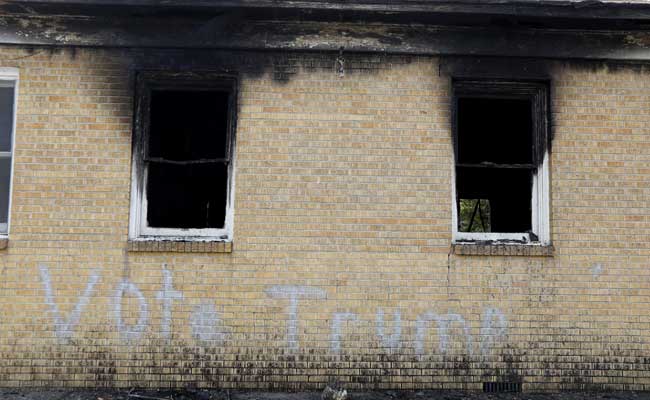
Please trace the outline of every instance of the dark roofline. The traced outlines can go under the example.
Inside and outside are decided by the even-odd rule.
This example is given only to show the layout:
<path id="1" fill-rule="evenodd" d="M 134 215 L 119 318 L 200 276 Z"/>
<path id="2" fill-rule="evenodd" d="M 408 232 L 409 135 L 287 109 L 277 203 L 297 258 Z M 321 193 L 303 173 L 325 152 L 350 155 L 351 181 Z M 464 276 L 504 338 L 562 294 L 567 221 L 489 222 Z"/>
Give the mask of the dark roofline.
<path id="1" fill-rule="evenodd" d="M 0 0 L 0 43 L 27 46 L 110 47 L 335 52 L 340 51 L 421 55 L 549 58 L 564 59 L 615 60 L 650 63 L 650 0 L 643 3 L 628 3 L 605 1 L 531 0 L 362 0 L 354 2 L 341 0 L 31 0 Z"/>
<path id="2" fill-rule="evenodd" d="M 361 0 L 355 1 L 331 0 L 163 0 L 7 0 L 0 7 L 30 10 L 39 13 L 45 11 L 103 8 L 117 9 L 134 8 L 150 10 L 204 10 L 223 11 L 231 9 L 266 9 L 272 11 L 295 11 L 351 13 L 406 13 L 500 15 L 548 18 L 609 19 L 633 19 L 650 20 L 650 0 L 625 1 L 607 0 Z"/>

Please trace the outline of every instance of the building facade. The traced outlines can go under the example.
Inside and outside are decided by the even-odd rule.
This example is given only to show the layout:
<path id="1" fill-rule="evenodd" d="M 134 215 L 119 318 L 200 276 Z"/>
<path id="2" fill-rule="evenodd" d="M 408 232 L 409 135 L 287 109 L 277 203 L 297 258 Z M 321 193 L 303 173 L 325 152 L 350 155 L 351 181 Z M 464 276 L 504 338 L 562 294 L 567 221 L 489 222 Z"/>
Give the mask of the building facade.
<path id="1" fill-rule="evenodd" d="M 71 2 L 19 1 L 4 5 L 0 23 L 0 211 L 3 248 L 0 252 L 0 385 L 7 386 L 122 387 L 192 387 L 294 390 L 319 389 L 334 379 L 349 389 L 479 389 L 495 384 L 526 390 L 597 389 L 647 390 L 650 386 L 650 270 L 650 167 L 650 37 L 642 28 L 650 13 L 643 3 L 574 5 L 554 1 L 445 6 L 429 1 L 343 5 L 328 1 L 282 6 L 233 1 L 231 5 L 179 4 L 171 11 L 140 2 L 96 2 L 96 8 Z"/>

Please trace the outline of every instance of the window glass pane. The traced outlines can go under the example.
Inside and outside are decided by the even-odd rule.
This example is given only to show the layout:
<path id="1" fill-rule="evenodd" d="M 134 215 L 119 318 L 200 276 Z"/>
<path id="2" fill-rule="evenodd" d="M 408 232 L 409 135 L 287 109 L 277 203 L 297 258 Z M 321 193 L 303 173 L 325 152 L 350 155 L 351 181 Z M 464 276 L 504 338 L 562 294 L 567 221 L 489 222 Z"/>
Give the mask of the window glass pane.
<path id="1" fill-rule="evenodd" d="M 457 167 L 457 189 L 458 197 L 461 201 L 459 207 L 463 206 L 462 199 L 486 199 L 489 203 L 489 209 L 490 231 L 506 233 L 527 232 L 531 230 L 532 220 L 531 202 L 532 196 L 532 170 L 522 169 L 479 168 Z M 468 225 L 463 225 L 462 207 L 458 212 L 459 218 L 459 231 L 467 230 Z"/>
<path id="2" fill-rule="evenodd" d="M 0 87 L 0 151 L 7 152 L 11 152 L 11 146 L 13 119 L 13 105 L 14 87 Z"/>
<path id="3" fill-rule="evenodd" d="M 458 149 L 459 163 L 470 163 L 475 164 L 486 162 L 501 164 L 533 164 L 532 119 L 531 101 L 527 99 L 464 98 L 459 98 L 458 103 L 457 115 L 458 121 Z"/>
<path id="4" fill-rule="evenodd" d="M 6 224 L 8 220 L 8 215 L 10 192 L 11 162 L 11 158 L 0 158 L 0 223 Z M 1 233 L 6 233 L 6 229 L 2 230 L 0 228 L 0 231 L 5 231 Z"/>
<path id="5" fill-rule="evenodd" d="M 226 141 L 228 130 L 228 93 L 221 91 L 209 91 L 153 90 L 151 96 L 150 127 L 148 145 L 148 156 L 178 161 L 203 159 L 226 158 Z"/>
<path id="6" fill-rule="evenodd" d="M 223 164 L 203 164 L 181 165 L 155 163 L 151 162 L 148 167 L 147 188 L 147 199 L 148 203 L 147 212 L 148 226 L 153 227 L 179 228 L 183 229 L 192 228 L 224 228 L 227 192 L 227 166 Z"/>

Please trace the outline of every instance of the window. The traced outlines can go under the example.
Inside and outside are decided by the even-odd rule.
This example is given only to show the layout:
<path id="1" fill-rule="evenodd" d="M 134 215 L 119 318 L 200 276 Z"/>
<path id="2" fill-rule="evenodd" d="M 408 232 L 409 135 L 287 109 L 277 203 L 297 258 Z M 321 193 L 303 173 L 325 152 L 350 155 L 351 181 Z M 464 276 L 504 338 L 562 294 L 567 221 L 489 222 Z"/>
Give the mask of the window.
<path id="1" fill-rule="evenodd" d="M 146 239 L 151 238 L 175 240 L 219 240 L 226 241 L 232 239 L 234 118 L 236 91 L 236 82 L 234 78 L 208 73 L 201 74 L 157 72 L 141 72 L 137 79 L 136 115 L 133 158 L 133 188 L 130 233 L 132 239 Z"/>
<path id="2" fill-rule="evenodd" d="M 15 129 L 16 99 L 18 76 L 18 70 L 13 68 L 0 68 L 0 236 L 7 236 L 9 228 L 11 193 L 14 133 Z"/>
<path id="3" fill-rule="evenodd" d="M 548 86 L 542 83 L 528 82 L 457 80 L 453 82 L 454 98 L 454 121 L 455 179 L 453 218 L 455 242 L 483 241 L 548 244 L 550 240 L 549 227 L 548 119 Z"/>

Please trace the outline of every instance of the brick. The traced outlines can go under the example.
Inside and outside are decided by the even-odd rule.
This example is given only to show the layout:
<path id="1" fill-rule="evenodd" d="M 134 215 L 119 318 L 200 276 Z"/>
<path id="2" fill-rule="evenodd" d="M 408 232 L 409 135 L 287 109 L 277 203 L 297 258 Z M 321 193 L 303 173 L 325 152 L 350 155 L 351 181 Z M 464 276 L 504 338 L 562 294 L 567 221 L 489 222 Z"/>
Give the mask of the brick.
<path id="1" fill-rule="evenodd" d="M 78 49 L 74 52 L 31 52 L 21 47 L 0 47 L 0 64 L 20 69 L 10 244 L 0 252 L 0 356 L 0 375 L 5 386 L 182 387 L 186 386 L 286 390 L 319 389 L 334 376 L 352 387 L 405 389 L 429 388 L 480 389 L 483 380 L 497 381 L 507 375 L 523 379 L 525 390 L 580 389 L 586 387 L 649 388 L 647 361 L 649 287 L 647 224 L 650 219 L 648 173 L 650 85 L 646 73 L 632 67 L 606 68 L 548 61 L 554 136 L 551 157 L 551 227 L 553 247 L 451 245 L 451 113 L 449 76 L 439 74 L 438 59 L 432 57 L 349 55 L 351 68 L 342 79 L 332 71 L 333 59 L 329 54 L 287 54 L 189 53 L 183 51 Z M 131 175 L 132 75 L 137 66 L 169 68 L 175 64 L 205 70 L 229 70 L 241 73 L 237 125 L 234 242 L 152 242 L 127 240 Z M 274 80 L 274 74 L 247 73 L 286 64 L 286 81 Z M 86 292 L 88 297 L 77 318 L 72 312 Z M 58 311 L 59 321 L 71 321 L 69 333 L 56 324 Z M 296 321 L 295 338 L 288 337 L 291 321 Z M 449 321 L 445 336 L 436 321 Z M 292 316 L 291 296 L 300 296 Z"/>

